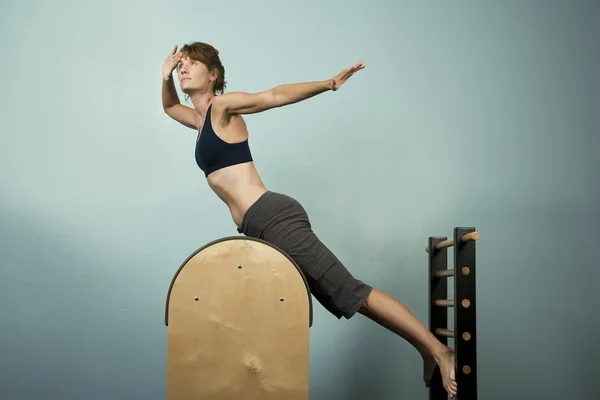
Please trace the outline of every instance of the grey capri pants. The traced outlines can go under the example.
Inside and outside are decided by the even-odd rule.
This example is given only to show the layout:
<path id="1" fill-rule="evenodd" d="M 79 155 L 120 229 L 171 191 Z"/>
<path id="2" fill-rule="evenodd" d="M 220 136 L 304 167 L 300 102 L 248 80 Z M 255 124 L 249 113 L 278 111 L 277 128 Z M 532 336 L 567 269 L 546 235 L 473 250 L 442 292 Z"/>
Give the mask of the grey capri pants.
<path id="1" fill-rule="evenodd" d="M 354 278 L 341 262 L 337 258 L 318 238 L 312 230 L 308 215 L 300 203 L 289 196 L 271 191 L 267 191 L 248 209 L 243 218 L 242 225 L 238 228 L 238 232 L 250 237 L 262 239 L 278 247 L 289 255 L 298 265 L 305 276 L 312 294 L 325 308 L 339 319 L 343 316 L 347 319 L 351 318 L 362 306 L 371 292 L 372 287 Z"/>

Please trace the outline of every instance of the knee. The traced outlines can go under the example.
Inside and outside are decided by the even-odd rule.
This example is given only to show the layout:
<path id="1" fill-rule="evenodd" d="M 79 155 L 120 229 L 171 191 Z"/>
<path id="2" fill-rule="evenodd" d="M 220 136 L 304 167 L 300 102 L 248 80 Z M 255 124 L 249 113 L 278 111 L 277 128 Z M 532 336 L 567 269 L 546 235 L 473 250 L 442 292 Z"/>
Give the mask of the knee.
<path id="1" fill-rule="evenodd" d="M 359 309 L 358 312 L 365 315 L 369 313 L 370 309 L 370 300 L 371 302 L 373 296 L 376 289 L 372 288 L 362 304 Z"/>

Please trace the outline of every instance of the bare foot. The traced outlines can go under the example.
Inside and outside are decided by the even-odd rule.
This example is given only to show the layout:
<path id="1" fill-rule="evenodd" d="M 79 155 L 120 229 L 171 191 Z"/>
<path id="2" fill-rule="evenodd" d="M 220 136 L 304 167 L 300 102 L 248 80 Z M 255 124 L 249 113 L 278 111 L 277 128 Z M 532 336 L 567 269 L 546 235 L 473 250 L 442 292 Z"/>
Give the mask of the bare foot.
<path id="1" fill-rule="evenodd" d="M 444 388 L 449 394 L 451 398 L 455 397 L 457 393 L 457 385 L 455 375 L 455 359 L 454 352 L 450 347 L 446 347 L 445 351 L 441 353 L 437 358 L 436 356 L 436 361 L 439 366 Z"/>

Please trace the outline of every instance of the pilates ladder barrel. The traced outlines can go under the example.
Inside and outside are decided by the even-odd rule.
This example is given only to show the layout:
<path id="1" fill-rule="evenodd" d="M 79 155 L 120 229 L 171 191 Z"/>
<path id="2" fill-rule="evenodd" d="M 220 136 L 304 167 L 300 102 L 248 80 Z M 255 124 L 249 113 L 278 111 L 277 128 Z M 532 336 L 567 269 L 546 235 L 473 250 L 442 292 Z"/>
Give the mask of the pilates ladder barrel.
<path id="1" fill-rule="evenodd" d="M 231 236 L 208 243 L 188 257 L 173 277 L 167 298 L 165 324 L 168 328 L 166 394 L 166 400 L 280 400 L 309 400 L 309 329 L 312 324 L 312 299 L 305 276 L 293 260 L 280 249 L 266 241 L 247 237 Z"/>

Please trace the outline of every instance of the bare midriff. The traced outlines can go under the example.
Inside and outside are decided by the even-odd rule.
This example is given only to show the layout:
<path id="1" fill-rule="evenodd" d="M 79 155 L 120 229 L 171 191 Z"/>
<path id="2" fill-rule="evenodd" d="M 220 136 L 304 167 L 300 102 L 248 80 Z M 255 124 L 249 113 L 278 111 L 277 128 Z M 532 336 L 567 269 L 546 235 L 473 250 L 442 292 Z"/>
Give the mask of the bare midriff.
<path id="1" fill-rule="evenodd" d="M 260 177 L 255 167 L 254 162 L 246 162 L 217 170 L 208 175 L 207 180 L 209 186 L 222 201 L 228 206 L 233 220 L 237 227 L 241 227 L 244 215 L 251 205 L 255 203 L 267 190 Z"/>

